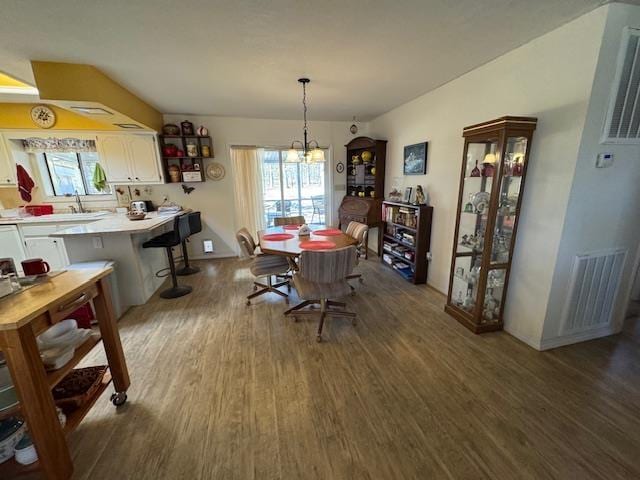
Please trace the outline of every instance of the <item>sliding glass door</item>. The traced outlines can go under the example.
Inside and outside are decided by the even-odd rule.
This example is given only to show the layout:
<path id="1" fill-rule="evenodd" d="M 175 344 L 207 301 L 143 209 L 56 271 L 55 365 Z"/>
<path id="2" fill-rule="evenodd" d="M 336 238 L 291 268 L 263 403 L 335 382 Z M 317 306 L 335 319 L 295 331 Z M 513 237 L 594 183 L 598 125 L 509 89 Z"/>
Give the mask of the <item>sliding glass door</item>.
<path id="1" fill-rule="evenodd" d="M 287 150 L 271 149 L 265 149 L 262 158 L 263 203 L 265 225 L 274 226 L 274 217 L 303 215 L 307 223 L 322 224 L 327 223 L 326 212 L 326 192 L 327 162 L 310 164 L 302 163 L 289 163 L 285 162 Z M 328 151 L 324 154 L 328 159 Z"/>

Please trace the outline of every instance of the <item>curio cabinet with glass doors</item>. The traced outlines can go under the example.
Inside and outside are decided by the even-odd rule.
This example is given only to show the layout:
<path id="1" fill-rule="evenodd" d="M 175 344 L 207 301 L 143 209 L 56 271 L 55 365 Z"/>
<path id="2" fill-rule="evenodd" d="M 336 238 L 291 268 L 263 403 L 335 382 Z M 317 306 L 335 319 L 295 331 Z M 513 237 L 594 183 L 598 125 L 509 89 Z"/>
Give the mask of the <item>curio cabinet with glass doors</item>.
<path id="1" fill-rule="evenodd" d="M 523 192 L 533 132 L 537 122 L 536 118 L 507 116 L 463 129 L 464 146 L 448 296 L 445 311 L 475 333 L 502 329 L 504 308 Z"/>

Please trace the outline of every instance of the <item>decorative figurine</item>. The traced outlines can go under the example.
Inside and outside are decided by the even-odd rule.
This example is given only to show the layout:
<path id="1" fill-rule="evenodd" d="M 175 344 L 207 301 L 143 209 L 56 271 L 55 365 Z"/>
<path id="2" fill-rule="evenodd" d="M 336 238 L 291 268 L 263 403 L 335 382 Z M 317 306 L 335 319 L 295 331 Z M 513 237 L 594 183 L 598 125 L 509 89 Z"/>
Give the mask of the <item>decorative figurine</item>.
<path id="1" fill-rule="evenodd" d="M 426 204 L 426 199 L 425 194 L 421 185 L 417 185 L 416 190 L 415 204 L 422 205 Z"/>
<path id="2" fill-rule="evenodd" d="M 479 168 L 478 167 L 478 160 L 476 160 L 475 165 L 475 166 L 472 170 L 470 176 L 473 177 L 479 177 L 481 176 L 481 172 Z"/>
<path id="3" fill-rule="evenodd" d="M 186 120 L 182 122 L 181 121 L 181 125 L 182 135 L 185 136 L 194 135 L 194 128 L 192 123 Z"/>
<path id="4" fill-rule="evenodd" d="M 196 132 L 198 136 L 208 136 L 208 132 L 209 133 L 207 128 L 201 125 L 202 126 L 199 126 Z"/>

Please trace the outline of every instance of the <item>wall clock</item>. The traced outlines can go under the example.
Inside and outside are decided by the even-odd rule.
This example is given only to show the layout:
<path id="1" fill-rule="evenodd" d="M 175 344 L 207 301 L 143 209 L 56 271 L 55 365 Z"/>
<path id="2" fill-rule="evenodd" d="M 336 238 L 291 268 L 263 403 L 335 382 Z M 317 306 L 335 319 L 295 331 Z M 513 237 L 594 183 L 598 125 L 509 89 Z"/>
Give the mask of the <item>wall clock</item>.
<path id="1" fill-rule="evenodd" d="M 220 163 L 214 162 L 208 165 L 206 169 L 206 173 L 207 177 L 214 181 L 218 181 L 225 177 L 225 169 Z"/>
<path id="2" fill-rule="evenodd" d="M 342 173 L 344 170 L 344 164 L 342 162 L 338 162 L 336 165 L 336 169 L 337 173 Z"/>
<path id="3" fill-rule="evenodd" d="M 47 106 L 43 105 L 36 105 L 31 110 L 31 117 L 33 122 L 38 126 L 46 129 L 50 128 L 54 126 L 56 122 L 56 117 L 55 113 L 52 109 Z"/>

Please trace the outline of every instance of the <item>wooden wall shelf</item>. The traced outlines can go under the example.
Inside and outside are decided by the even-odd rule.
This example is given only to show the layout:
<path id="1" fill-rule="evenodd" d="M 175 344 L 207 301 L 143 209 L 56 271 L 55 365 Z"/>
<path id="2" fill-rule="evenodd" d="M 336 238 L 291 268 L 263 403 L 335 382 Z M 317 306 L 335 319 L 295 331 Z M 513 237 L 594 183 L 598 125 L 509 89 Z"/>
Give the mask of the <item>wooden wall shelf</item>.
<path id="1" fill-rule="evenodd" d="M 199 183 L 206 181 L 204 159 L 214 159 L 214 154 L 212 138 L 210 136 L 188 135 L 159 135 L 160 143 L 160 150 L 166 183 Z M 169 172 L 169 168 L 173 165 L 180 167 L 181 175 L 180 182 L 171 182 Z M 177 156 L 173 156 L 165 155 L 165 147 L 168 145 L 174 145 L 179 149 L 183 151 L 185 155 Z M 187 155 L 187 144 L 195 144 L 198 152 L 198 156 L 191 156 Z M 209 149 L 210 156 L 203 156 L 203 146 Z"/>

